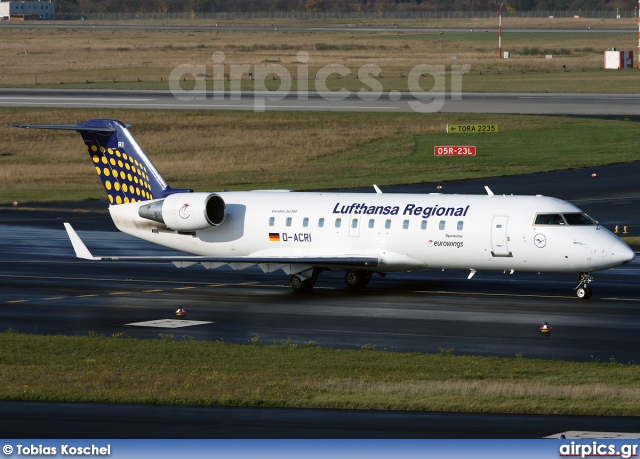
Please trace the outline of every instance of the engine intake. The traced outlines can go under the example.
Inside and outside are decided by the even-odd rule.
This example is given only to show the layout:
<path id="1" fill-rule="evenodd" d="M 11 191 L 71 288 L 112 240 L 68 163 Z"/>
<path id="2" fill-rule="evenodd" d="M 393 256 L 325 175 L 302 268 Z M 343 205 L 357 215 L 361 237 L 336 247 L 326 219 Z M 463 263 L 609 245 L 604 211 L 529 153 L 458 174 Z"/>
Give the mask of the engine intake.
<path id="1" fill-rule="evenodd" d="M 175 193 L 162 200 L 141 206 L 138 210 L 139 217 L 165 224 L 170 230 L 181 231 L 195 231 L 208 229 L 220 225 L 226 217 L 226 206 L 224 200 L 218 195 L 214 193 Z"/>

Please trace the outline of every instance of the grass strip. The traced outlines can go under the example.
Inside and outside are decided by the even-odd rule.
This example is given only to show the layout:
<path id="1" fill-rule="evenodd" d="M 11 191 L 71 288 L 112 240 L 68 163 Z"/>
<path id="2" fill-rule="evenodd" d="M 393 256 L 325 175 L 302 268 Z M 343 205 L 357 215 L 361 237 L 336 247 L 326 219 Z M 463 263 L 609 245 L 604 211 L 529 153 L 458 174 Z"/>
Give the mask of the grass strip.
<path id="1" fill-rule="evenodd" d="M 622 236 L 621 239 L 630 246 L 633 250 L 638 251 L 640 251 L 640 237 L 635 236 L 635 237 L 624 236 L 624 235 L 619 234 L 619 236 Z"/>
<path id="2" fill-rule="evenodd" d="M 133 125 L 131 131 L 169 184 L 201 191 L 263 189 L 313 190 L 408 184 L 525 174 L 633 161 L 638 159 L 636 126 L 631 121 L 549 116 L 463 114 L 295 112 L 221 112 L 215 111 L 88 109 L 41 109 L 7 108 L 0 111 L 0 124 L 74 124 L 88 119 L 111 117 Z M 74 132 L 31 130 L 0 127 L 4 140 L 0 145 L 0 202 L 50 201 L 104 199 L 105 195 L 80 137 Z M 447 124 L 499 124 L 499 132 L 488 134 L 445 134 Z M 476 157 L 434 157 L 434 145 L 473 145 L 478 148 Z"/>
<path id="3" fill-rule="evenodd" d="M 621 364 L 614 361 L 582 363 L 526 359 L 519 356 L 507 358 L 456 356 L 446 349 L 435 355 L 378 351 L 370 343 L 359 350 L 335 350 L 319 348 L 314 341 L 299 345 L 288 340 L 264 346 L 256 336 L 246 345 L 173 339 L 172 334 L 160 334 L 158 340 L 142 340 L 124 337 L 120 334 L 108 337 L 93 334 L 87 337 L 30 335 L 13 332 L 0 333 L 0 398 L 7 400 L 29 400 L 249 406 L 486 412 L 582 415 L 636 415 L 640 410 L 640 373 L 636 364 Z"/>
<path id="4" fill-rule="evenodd" d="M 603 52 L 612 47 L 622 50 L 636 49 L 633 19 L 603 21 L 594 19 L 560 20 L 520 20 L 508 17 L 505 21 L 503 49 L 512 53 L 509 59 L 498 59 L 496 33 L 478 29 L 483 24 L 496 28 L 497 18 L 486 21 L 454 21 L 459 24 L 468 24 L 469 30 L 447 31 L 432 29 L 395 31 L 396 21 L 385 25 L 395 30 L 384 31 L 288 30 L 233 30 L 221 27 L 214 30 L 169 30 L 162 24 L 155 30 L 130 28 L 118 31 L 104 28 L 66 29 L 72 22 L 62 21 L 59 28 L 41 29 L 36 33 L 30 29 L 0 28 L 0 40 L 8 46 L 0 47 L 0 86 L 7 87 L 110 89 L 168 89 L 176 85 L 194 86 L 196 80 L 210 88 L 224 83 L 226 89 L 311 89 L 350 90 L 418 91 L 417 85 L 429 91 L 437 78 L 446 84 L 446 90 L 484 92 L 560 92 L 637 93 L 637 72 L 633 70 L 603 70 Z M 564 22 L 565 26 L 582 30 L 558 32 L 512 32 L 518 27 L 553 27 Z M 414 21 L 419 26 L 444 27 L 451 20 Z M 615 33 L 597 33 L 596 28 L 617 28 L 624 25 L 632 30 Z M 452 75 L 461 72 L 462 88 L 452 88 Z M 294 21 L 295 25 L 310 25 L 307 21 Z M 195 25 L 213 25 L 206 22 L 194 21 Z M 248 73 L 251 69 L 256 77 L 251 80 Z M 594 27 L 590 33 L 583 33 L 587 27 Z M 429 71 L 424 65 L 438 66 Z M 420 71 L 410 77 L 413 68 Z M 262 24 L 274 25 L 270 19 Z"/>

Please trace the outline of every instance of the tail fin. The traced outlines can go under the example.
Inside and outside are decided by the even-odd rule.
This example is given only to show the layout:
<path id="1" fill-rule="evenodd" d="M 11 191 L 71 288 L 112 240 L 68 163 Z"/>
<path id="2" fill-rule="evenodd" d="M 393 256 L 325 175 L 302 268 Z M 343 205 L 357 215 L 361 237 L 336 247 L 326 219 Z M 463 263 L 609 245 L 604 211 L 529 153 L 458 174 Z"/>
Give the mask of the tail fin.
<path id="1" fill-rule="evenodd" d="M 128 125 L 116 120 L 106 119 L 96 119 L 73 125 L 14 125 L 15 127 L 26 128 L 74 130 L 80 133 L 86 145 L 96 171 L 104 186 L 111 204 L 119 204 L 163 198 L 171 194 L 192 191 L 188 189 L 174 189 L 169 187 L 128 130 Z"/>

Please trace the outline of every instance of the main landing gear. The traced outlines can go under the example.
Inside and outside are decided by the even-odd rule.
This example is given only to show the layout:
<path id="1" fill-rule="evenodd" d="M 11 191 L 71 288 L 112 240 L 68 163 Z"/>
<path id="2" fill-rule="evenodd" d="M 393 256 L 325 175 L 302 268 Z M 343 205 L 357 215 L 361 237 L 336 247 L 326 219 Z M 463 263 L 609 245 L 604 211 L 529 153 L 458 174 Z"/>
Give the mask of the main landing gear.
<path id="1" fill-rule="evenodd" d="M 588 285 L 593 281 L 593 277 L 590 272 L 583 272 L 578 275 L 577 285 L 575 289 L 577 297 L 581 299 L 589 299 L 592 295 L 592 290 Z"/>
<path id="2" fill-rule="evenodd" d="M 371 278 L 372 273 L 367 271 L 347 271 L 345 274 L 345 282 L 348 288 L 364 288 L 368 283 Z"/>
<path id="3" fill-rule="evenodd" d="M 314 277 L 303 279 L 300 275 L 295 274 L 290 276 L 290 285 L 293 291 L 297 293 L 307 293 L 311 291 L 314 287 L 316 278 Z"/>
<path id="4" fill-rule="evenodd" d="M 314 270 L 312 277 L 307 277 L 302 274 L 292 274 L 289 279 L 292 290 L 297 293 L 307 293 L 311 291 L 315 285 L 320 270 Z M 345 272 L 345 282 L 347 287 L 355 289 L 365 288 L 372 276 L 372 273 L 368 271 L 358 270 L 354 270 Z"/>

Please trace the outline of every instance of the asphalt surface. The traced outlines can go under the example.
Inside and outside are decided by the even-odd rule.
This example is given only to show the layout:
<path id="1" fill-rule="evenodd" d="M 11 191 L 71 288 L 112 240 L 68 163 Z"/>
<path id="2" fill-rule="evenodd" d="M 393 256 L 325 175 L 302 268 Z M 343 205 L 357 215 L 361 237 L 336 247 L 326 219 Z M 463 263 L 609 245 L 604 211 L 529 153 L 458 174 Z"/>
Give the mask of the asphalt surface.
<path id="1" fill-rule="evenodd" d="M 640 94 L 551 94 L 529 93 L 464 93 L 400 92 L 396 91 L 360 94 L 349 91 L 343 92 L 313 92 L 303 93 L 282 91 L 224 92 L 101 90 L 0 89 L 0 107 L 37 107 L 155 109 L 244 110 L 266 111 L 277 110 L 308 111 L 336 111 L 448 113 L 524 114 L 606 116 L 623 118 L 640 116 Z"/>
<path id="2" fill-rule="evenodd" d="M 498 438 L 503 439 L 541 438 L 569 431 L 598 432 L 640 432 L 640 418 L 628 417 L 557 416 L 389 411 L 240 408 L 74 403 L 0 402 L 0 431 L 3 438 L 120 438 L 180 439 L 203 438 L 226 439 L 392 439 L 469 439 Z"/>
<path id="3" fill-rule="evenodd" d="M 99 30 L 137 30 L 170 31 L 174 30 L 187 31 L 248 31 L 312 32 L 379 33 L 423 33 L 427 34 L 471 32 L 476 33 L 499 33 L 497 28 L 444 28 L 434 27 L 430 24 L 423 27 L 369 26 L 351 26 L 347 25 L 331 26 L 319 26 L 311 27 L 307 26 L 253 25 L 224 25 L 224 18 L 217 23 L 172 25 L 169 18 L 166 23 L 160 25 L 156 22 L 151 24 L 145 24 L 146 21 L 128 23 L 121 21 L 109 21 L 85 23 L 66 21 L 9 22 L 0 23 L 0 28 L 13 29 L 32 29 Z M 503 33 L 597 33 L 618 34 L 631 33 L 636 30 L 632 28 L 599 28 L 595 26 L 586 25 L 580 28 L 515 28 L 503 27 Z M 594 18 L 592 22 L 597 22 L 598 18 Z M 390 23 L 395 19 L 389 18 Z M 432 19 L 437 23 L 437 18 Z"/>

